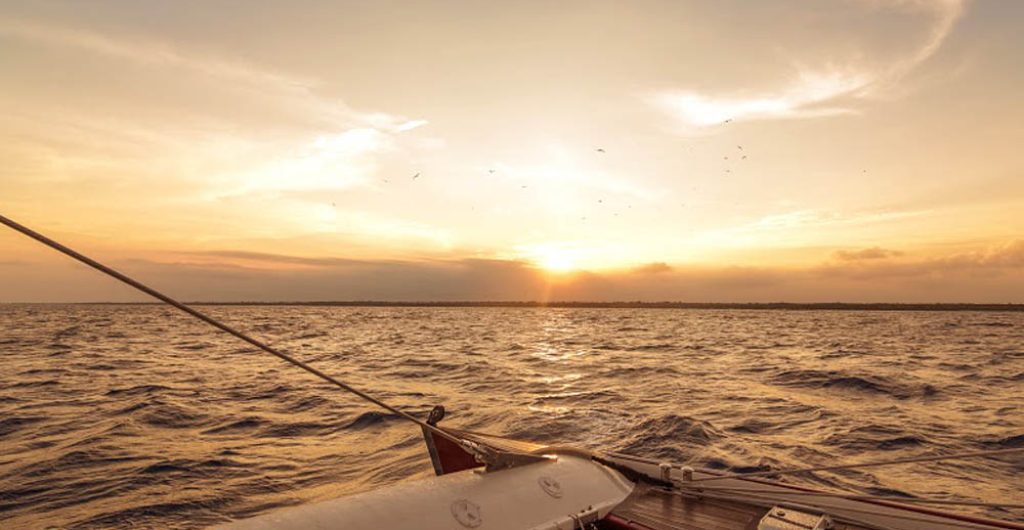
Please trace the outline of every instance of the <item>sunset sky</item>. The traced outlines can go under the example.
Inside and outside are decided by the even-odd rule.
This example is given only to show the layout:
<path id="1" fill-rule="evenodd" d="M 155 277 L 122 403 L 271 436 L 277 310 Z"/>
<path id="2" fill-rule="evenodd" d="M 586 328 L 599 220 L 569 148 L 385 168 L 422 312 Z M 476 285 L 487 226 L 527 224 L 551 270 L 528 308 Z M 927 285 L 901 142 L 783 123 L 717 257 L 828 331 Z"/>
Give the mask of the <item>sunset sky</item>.
<path id="1" fill-rule="evenodd" d="M 0 212 L 186 300 L 571 300 L 1024 302 L 1024 2 L 937 0 L 568 2 L 141 2 L 0 2 Z M 145 299 L 6 228 L 0 230 L 0 301 L 136 301 Z"/>

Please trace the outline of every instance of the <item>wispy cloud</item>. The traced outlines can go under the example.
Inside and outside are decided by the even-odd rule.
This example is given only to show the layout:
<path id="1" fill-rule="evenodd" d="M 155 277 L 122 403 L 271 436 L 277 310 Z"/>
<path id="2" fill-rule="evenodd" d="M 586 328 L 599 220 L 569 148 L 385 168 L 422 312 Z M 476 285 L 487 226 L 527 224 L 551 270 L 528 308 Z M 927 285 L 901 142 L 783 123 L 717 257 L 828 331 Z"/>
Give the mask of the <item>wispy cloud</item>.
<path id="1" fill-rule="evenodd" d="M 725 96 L 709 95 L 687 90 L 666 92 L 653 96 L 652 101 L 688 125 L 696 127 L 712 126 L 735 120 L 777 119 L 827 116 L 854 112 L 850 108 L 826 104 L 833 100 L 865 88 L 873 80 L 868 74 L 855 72 L 831 72 L 827 73 L 804 71 L 787 87 L 780 91 L 748 96 Z"/>
<path id="2" fill-rule="evenodd" d="M 326 118 L 337 120 L 350 118 L 355 114 L 341 102 L 318 97 L 312 92 L 317 83 L 313 79 L 277 72 L 239 61 L 226 60 L 193 50 L 187 51 L 163 42 L 100 33 L 86 29 L 48 24 L 34 20 L 0 17 L 0 35 L 51 46 L 74 49 L 93 54 L 129 61 L 138 65 L 187 70 L 197 74 L 218 79 L 236 88 L 243 88 L 252 93 L 264 93 L 310 111 L 316 111 Z"/>
<path id="3" fill-rule="evenodd" d="M 929 215 L 934 212 L 927 210 L 871 210 L 843 212 L 814 209 L 806 209 L 767 215 L 752 221 L 730 227 L 713 229 L 699 234 L 694 239 L 695 243 L 713 248 L 764 248 L 779 245 L 787 246 L 798 245 L 826 244 L 834 240 L 837 233 L 846 230 L 860 230 L 868 226 L 883 226 L 898 222 Z"/>
<path id="4" fill-rule="evenodd" d="M 866 211 L 847 213 L 818 210 L 798 210 L 784 213 L 768 215 L 752 223 L 742 226 L 741 230 L 759 231 L 797 229 L 812 226 L 859 225 L 899 220 L 928 214 L 930 212 L 924 210 L 904 211 Z"/>
<path id="5" fill-rule="evenodd" d="M 214 182 L 213 191 L 215 196 L 240 195 L 271 191 L 339 190 L 368 184 L 377 168 L 376 156 L 396 148 L 394 137 L 376 128 L 354 128 L 337 133 L 320 135 L 304 140 L 298 147 L 249 162 L 244 169 L 206 176 L 205 180 Z"/>
<path id="6" fill-rule="evenodd" d="M 101 169 L 112 176 L 159 173 L 162 180 L 175 179 L 189 182 L 202 197 L 211 198 L 277 191 L 337 190 L 368 184 L 380 164 L 377 158 L 401 150 L 400 136 L 427 125 L 428 121 L 382 112 L 358 112 L 336 98 L 318 94 L 318 80 L 282 72 L 246 62 L 222 58 L 193 48 L 125 34 L 102 33 L 88 29 L 0 16 L 0 36 L 107 58 L 153 69 L 117 71 L 116 76 L 174 78 L 176 84 L 193 88 L 200 103 L 212 91 L 228 95 L 229 101 L 254 101 L 247 109 L 263 110 L 271 107 L 299 119 L 288 127 L 279 127 L 272 116 L 261 119 L 248 112 L 202 114 L 191 108 L 189 116 L 136 116 L 120 120 L 105 113 L 57 111 L 49 107 L 11 109 L 16 120 L 9 123 L 23 140 L 45 148 L 47 164 L 75 172 Z M 148 109 L 146 92 L 128 95 L 140 106 Z M 112 97 L 104 92 L 96 98 Z M 124 171 L 109 166 L 117 163 Z M 77 149 L 62 149 L 71 144 Z"/>
<path id="7" fill-rule="evenodd" d="M 842 261 L 853 261 L 874 260 L 902 256 L 903 252 L 877 247 L 873 247 L 856 250 L 840 250 L 835 253 L 835 257 Z"/>
<path id="8" fill-rule="evenodd" d="M 863 3 L 878 9 L 910 10 L 923 13 L 929 18 L 931 25 L 926 38 L 909 53 L 880 67 L 861 66 L 855 61 L 844 64 L 830 64 L 824 67 L 811 67 L 799 65 L 792 80 L 783 87 L 760 92 L 708 93 L 687 89 L 669 90 L 654 94 L 648 98 L 651 103 L 669 113 L 688 128 L 702 128 L 734 121 L 777 119 L 812 118 L 856 113 L 855 101 L 883 95 L 907 74 L 936 53 L 952 30 L 965 9 L 967 0 L 872 0 Z"/>

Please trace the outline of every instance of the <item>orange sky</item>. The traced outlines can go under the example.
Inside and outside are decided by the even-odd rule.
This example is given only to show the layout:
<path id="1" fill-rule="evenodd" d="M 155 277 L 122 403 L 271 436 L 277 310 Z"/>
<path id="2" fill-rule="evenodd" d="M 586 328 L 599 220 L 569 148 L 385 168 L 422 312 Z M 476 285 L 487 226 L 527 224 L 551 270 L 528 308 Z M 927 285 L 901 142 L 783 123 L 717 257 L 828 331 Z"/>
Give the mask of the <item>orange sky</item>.
<path id="1" fill-rule="evenodd" d="M 155 4 L 128 1 L 0 3 L 0 211 L 188 300 L 580 300 L 1024 302 L 1024 108 L 1021 103 L 1024 3 L 945 0 L 866 0 L 729 2 L 353 2 L 259 3 L 239 11 L 235 3 Z M 0 231 L 0 302 L 142 299 L 11 231 Z"/>

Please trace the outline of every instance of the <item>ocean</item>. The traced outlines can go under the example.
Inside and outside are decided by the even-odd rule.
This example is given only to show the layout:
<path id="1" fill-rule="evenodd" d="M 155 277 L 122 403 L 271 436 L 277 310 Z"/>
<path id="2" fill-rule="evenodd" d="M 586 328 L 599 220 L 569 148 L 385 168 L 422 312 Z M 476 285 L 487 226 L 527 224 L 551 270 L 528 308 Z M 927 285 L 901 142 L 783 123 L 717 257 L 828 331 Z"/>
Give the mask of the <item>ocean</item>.
<path id="1" fill-rule="evenodd" d="M 422 417 L 437 403 L 447 407 L 446 425 L 528 440 L 624 452 L 724 470 L 746 471 L 1024 446 L 1024 312 L 652 309 L 239 306 L 209 306 L 201 309 L 282 349 L 351 384 Z M 156 305 L 0 305 L 0 526 L 4 528 L 194 528 L 432 475 L 419 429 L 170 308 Z M 1007 457 L 909 465 L 789 477 L 787 481 L 863 493 L 1019 503 L 1024 497 L 1024 459 Z M 1024 512 L 965 507 L 966 512 L 1022 521 Z"/>

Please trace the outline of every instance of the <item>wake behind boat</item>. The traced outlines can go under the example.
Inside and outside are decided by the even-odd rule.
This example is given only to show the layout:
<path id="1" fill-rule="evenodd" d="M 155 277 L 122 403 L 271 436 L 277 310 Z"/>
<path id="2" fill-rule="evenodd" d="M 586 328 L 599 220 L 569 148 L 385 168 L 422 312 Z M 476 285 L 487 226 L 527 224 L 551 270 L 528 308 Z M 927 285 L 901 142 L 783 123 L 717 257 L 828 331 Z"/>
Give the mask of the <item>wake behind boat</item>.
<path id="1" fill-rule="evenodd" d="M 948 460 L 1020 456 L 1024 448 L 1015 448 L 789 470 L 776 470 L 744 474 L 728 474 L 616 453 L 530 443 L 439 426 L 445 410 L 438 406 L 424 421 L 299 360 L 14 221 L 0 215 L 3 224 L 316 376 L 421 427 L 437 477 L 272 513 L 225 526 L 232 529 L 424 529 L 475 528 L 497 530 L 570 529 L 697 530 L 883 530 L 1024 529 L 1023 524 L 981 518 L 935 509 L 939 506 L 973 505 L 1024 509 L 1024 504 L 980 503 L 861 495 L 836 491 L 816 491 L 787 484 L 777 478 L 793 474 L 896 465 L 919 465 Z"/>

